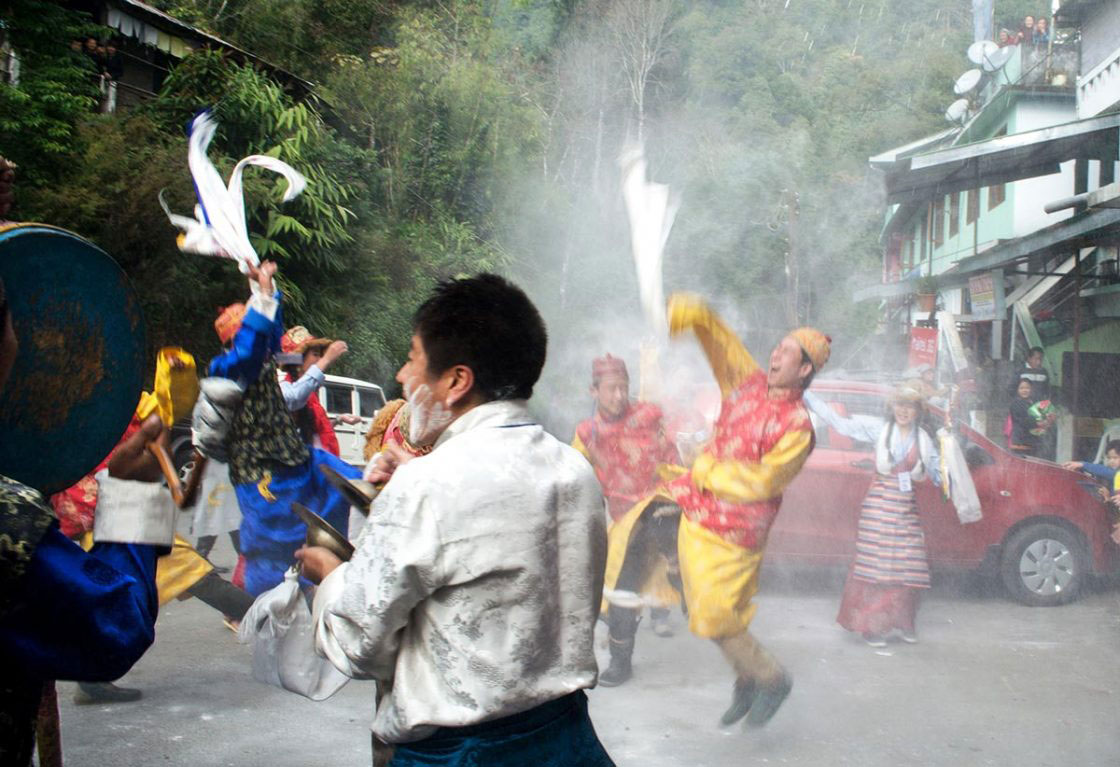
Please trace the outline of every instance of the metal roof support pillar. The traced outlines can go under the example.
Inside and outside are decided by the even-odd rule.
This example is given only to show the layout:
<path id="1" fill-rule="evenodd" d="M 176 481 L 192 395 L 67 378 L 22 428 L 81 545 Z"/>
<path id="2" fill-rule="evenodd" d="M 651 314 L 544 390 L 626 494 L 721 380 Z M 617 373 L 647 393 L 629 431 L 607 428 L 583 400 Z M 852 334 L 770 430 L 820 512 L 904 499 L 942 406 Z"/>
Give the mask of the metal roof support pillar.
<path id="1" fill-rule="evenodd" d="M 1079 414 L 1080 364 L 1081 291 L 1082 283 L 1081 269 L 1080 248 L 1076 248 L 1074 255 L 1075 290 L 1074 295 L 1073 362 L 1073 384 L 1072 411 L 1075 416 Z"/>
<path id="2" fill-rule="evenodd" d="M 1003 359 L 1002 338 L 1004 318 L 1008 314 L 1005 302 L 1004 278 L 1002 269 L 994 269 L 991 273 L 994 297 L 994 317 L 991 330 L 991 348 L 990 353 L 993 360 Z"/>

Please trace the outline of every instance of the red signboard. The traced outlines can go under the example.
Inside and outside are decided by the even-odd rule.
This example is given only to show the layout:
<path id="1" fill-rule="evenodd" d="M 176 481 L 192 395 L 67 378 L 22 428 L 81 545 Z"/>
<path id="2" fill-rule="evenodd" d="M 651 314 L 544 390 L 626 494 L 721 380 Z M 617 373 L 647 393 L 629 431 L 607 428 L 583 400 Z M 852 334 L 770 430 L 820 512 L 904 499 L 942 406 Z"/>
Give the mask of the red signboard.
<path id="1" fill-rule="evenodd" d="M 927 364 L 936 368 L 937 354 L 938 332 L 937 328 L 911 327 L 910 337 L 908 367 L 912 368 L 922 364 Z"/>

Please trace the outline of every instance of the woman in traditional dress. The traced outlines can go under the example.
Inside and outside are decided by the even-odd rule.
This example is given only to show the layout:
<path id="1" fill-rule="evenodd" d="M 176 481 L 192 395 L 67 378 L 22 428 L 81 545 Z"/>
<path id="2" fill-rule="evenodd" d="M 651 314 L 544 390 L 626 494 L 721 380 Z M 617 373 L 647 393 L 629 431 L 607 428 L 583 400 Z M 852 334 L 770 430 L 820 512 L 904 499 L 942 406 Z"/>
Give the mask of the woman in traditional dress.
<path id="1" fill-rule="evenodd" d="M 841 417 L 814 397 L 806 396 L 805 401 L 813 412 L 846 436 L 875 443 L 876 449 L 876 473 L 862 505 L 857 529 L 856 556 L 845 585 L 837 621 L 844 629 L 860 633 L 868 644 L 874 647 L 885 647 L 888 635 L 897 630 L 905 642 L 916 643 L 915 621 L 920 590 L 930 587 L 930 578 L 927 552 L 914 494 L 914 483 L 930 478 L 935 484 L 940 484 L 939 457 L 935 440 L 920 424 L 925 402 L 917 382 L 906 382 L 891 394 L 886 423 L 880 426 Z"/>

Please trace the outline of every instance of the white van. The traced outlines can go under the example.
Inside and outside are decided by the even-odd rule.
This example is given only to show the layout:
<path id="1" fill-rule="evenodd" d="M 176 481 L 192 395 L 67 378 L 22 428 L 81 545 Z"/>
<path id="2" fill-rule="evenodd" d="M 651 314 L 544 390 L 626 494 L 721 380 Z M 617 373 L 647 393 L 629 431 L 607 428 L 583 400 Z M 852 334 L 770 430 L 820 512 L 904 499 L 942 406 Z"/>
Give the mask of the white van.
<path id="1" fill-rule="evenodd" d="M 340 457 L 346 462 L 358 467 L 364 467 L 363 453 L 366 434 L 373 419 L 386 402 L 383 390 L 379 385 L 362 380 L 327 374 L 325 382 L 318 391 L 320 402 L 331 419 L 340 447 Z M 362 421 L 352 425 L 341 422 L 337 417 L 346 414 L 358 416 Z"/>

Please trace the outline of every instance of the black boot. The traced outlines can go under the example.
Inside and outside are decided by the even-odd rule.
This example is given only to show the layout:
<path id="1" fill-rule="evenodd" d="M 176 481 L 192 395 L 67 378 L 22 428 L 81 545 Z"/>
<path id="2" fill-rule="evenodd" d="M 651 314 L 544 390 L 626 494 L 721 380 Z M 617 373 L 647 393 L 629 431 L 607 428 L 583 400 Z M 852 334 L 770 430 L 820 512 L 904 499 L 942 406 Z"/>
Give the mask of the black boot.
<path id="1" fill-rule="evenodd" d="M 610 663 L 607 669 L 599 675 L 599 684 L 605 687 L 619 686 L 631 678 L 632 674 L 631 661 L 639 618 L 638 610 L 623 608 L 612 605 L 608 612 Z"/>
<path id="2" fill-rule="evenodd" d="M 746 726 L 752 728 L 762 727 L 772 718 L 792 689 L 792 676 L 783 669 L 779 678 L 770 684 L 760 685 L 755 700 L 747 716 Z"/>
<path id="3" fill-rule="evenodd" d="M 757 696 L 758 687 L 753 680 L 737 679 L 734 685 L 732 703 L 722 716 L 719 723 L 723 726 L 730 726 L 744 717 L 751 710 Z"/>
<path id="4" fill-rule="evenodd" d="M 142 697 L 142 693 L 139 689 L 118 687 L 110 682 L 78 682 L 78 689 L 75 693 L 73 699 L 75 704 L 82 705 L 129 702 L 137 700 Z"/>
<path id="5" fill-rule="evenodd" d="M 631 661 L 634 644 L 634 640 L 617 640 L 610 638 L 610 662 L 608 668 L 599 675 L 599 684 L 605 687 L 616 687 L 628 681 L 632 675 L 632 668 Z"/>

